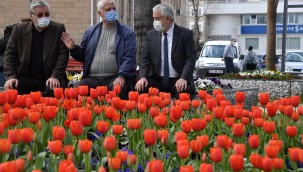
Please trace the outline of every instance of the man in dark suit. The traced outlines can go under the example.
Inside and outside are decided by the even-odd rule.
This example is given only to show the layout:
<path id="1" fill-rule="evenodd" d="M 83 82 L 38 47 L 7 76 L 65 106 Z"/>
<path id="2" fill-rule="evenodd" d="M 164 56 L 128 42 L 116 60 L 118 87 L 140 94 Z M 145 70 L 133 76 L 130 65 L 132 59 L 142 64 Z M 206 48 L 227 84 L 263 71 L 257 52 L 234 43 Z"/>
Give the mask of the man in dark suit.
<path id="1" fill-rule="evenodd" d="M 67 78 L 65 72 L 69 56 L 67 48 L 61 39 L 61 34 L 66 31 L 64 25 L 50 20 L 49 4 L 43 0 L 33 0 L 30 5 L 31 22 L 20 23 L 15 26 L 12 33 L 7 46 L 4 57 L 4 73 L 6 78 L 5 89 L 11 89 L 16 88 L 19 94 L 27 94 L 33 91 L 39 91 L 44 92 L 46 97 L 52 92 L 51 90 L 56 87 L 63 87 L 67 85 Z"/>
<path id="2" fill-rule="evenodd" d="M 135 86 L 138 91 L 146 92 L 149 87 L 157 87 L 160 91 L 169 92 L 176 98 L 180 92 L 189 92 L 193 98 L 195 90 L 193 79 L 193 72 L 195 64 L 196 51 L 194 47 L 193 32 L 185 28 L 180 27 L 174 23 L 174 10 L 170 5 L 162 4 L 158 4 L 153 9 L 154 29 L 148 32 L 147 38 L 148 40 L 144 50 L 142 58 L 140 59 L 139 80 Z"/>

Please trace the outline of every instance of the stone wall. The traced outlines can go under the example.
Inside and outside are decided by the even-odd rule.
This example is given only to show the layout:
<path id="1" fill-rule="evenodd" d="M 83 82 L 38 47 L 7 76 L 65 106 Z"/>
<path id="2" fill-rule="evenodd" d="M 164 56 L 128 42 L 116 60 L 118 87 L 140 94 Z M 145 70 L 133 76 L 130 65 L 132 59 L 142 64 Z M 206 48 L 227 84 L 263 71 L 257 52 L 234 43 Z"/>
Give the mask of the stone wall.
<path id="1" fill-rule="evenodd" d="M 279 99 L 280 98 L 285 97 L 289 97 L 292 95 L 300 95 L 302 94 L 303 84 L 303 80 L 280 81 L 264 80 L 246 80 L 220 79 L 222 83 L 226 84 L 229 83 L 231 84 L 233 88 L 259 88 L 259 92 L 269 92 L 271 100 Z"/>

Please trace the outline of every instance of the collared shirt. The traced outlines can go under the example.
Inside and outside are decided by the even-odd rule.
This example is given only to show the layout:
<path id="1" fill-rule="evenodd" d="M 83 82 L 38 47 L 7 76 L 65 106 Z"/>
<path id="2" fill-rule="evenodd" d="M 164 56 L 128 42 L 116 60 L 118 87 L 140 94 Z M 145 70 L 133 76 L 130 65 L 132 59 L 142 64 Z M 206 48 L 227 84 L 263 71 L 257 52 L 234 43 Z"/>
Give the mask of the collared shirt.
<path id="1" fill-rule="evenodd" d="M 173 36 L 174 26 L 174 22 L 171 27 L 166 33 L 167 33 L 168 45 L 168 56 L 169 72 L 169 77 L 175 78 L 179 77 L 179 75 L 173 67 L 172 64 L 171 56 L 172 46 Z M 161 69 L 160 76 L 164 77 L 164 36 L 162 32 L 161 47 Z"/>

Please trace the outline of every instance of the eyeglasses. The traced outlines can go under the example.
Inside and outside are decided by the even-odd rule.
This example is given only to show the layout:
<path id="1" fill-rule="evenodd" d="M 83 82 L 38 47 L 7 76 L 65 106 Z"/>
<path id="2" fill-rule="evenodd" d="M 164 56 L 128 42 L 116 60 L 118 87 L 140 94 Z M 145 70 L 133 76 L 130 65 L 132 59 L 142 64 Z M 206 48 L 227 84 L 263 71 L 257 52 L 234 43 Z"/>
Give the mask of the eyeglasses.
<path id="1" fill-rule="evenodd" d="M 50 16 L 50 13 L 48 12 L 44 13 L 45 14 L 41 13 L 36 13 L 38 14 L 31 13 L 34 15 L 38 17 L 38 18 L 42 18 L 43 16 L 48 17 Z"/>

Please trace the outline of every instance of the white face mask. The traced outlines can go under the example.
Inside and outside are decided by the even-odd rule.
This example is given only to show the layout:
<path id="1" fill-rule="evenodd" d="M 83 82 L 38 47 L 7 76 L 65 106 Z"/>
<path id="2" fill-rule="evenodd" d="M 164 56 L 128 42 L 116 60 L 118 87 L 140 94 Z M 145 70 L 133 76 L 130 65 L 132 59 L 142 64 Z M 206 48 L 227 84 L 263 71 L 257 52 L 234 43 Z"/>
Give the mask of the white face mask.
<path id="1" fill-rule="evenodd" d="M 161 32 L 165 29 L 164 28 L 162 24 L 162 21 L 154 20 L 153 25 L 155 30 Z"/>
<path id="2" fill-rule="evenodd" d="M 43 18 L 38 18 L 37 21 L 37 27 L 42 28 L 46 28 L 50 23 L 50 17 L 41 17 Z"/>

